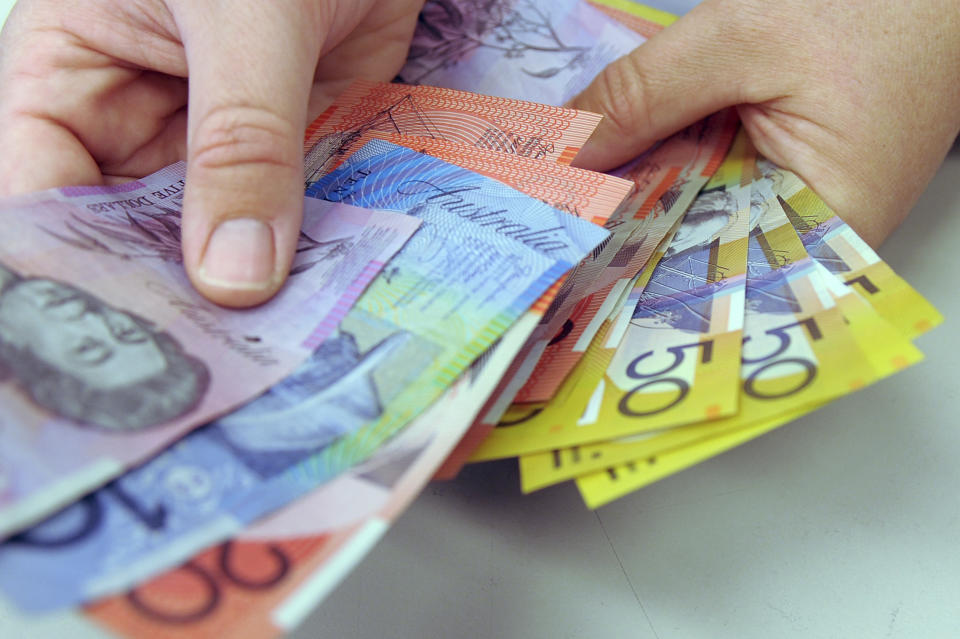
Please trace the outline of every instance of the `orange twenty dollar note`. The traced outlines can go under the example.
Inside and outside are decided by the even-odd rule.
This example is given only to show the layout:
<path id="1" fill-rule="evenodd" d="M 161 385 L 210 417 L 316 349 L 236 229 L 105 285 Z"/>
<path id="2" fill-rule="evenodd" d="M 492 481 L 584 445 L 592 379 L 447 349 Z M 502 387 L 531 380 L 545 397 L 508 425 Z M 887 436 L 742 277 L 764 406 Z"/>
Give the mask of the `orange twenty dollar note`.
<path id="1" fill-rule="evenodd" d="M 436 87 L 356 81 L 306 129 L 306 182 L 312 182 L 330 170 L 328 165 L 344 155 L 343 147 L 370 130 L 435 138 L 514 155 L 564 164 L 569 164 L 592 133 L 601 118 L 599 114 Z"/>

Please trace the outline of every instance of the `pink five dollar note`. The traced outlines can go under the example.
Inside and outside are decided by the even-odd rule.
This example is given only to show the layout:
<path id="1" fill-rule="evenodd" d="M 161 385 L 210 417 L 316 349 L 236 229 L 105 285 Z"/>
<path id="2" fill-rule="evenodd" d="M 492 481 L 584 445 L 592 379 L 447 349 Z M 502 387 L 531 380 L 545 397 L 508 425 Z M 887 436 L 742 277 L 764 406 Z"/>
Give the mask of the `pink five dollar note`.
<path id="1" fill-rule="evenodd" d="M 304 225 L 292 279 L 271 304 L 245 311 L 226 310 L 211 304 L 194 292 L 179 261 L 180 210 L 185 167 L 180 163 L 138 182 L 112 187 L 72 187 L 9 199 L 0 204 L 5 230 L 0 239 L 0 368 L 5 382 L 0 387 L 0 538 L 16 532 L 114 477 L 184 433 L 248 401 L 292 372 L 319 344 L 369 282 L 418 227 L 420 222 L 407 216 L 306 200 Z"/>
<path id="2" fill-rule="evenodd" d="M 315 490 L 309 495 L 247 529 L 231 541 L 195 555 L 190 561 L 125 593 L 85 607 L 86 615 L 121 636 L 141 638 L 166 637 L 173 631 L 182 639 L 212 639 L 225 636 L 256 639 L 281 636 L 298 626 L 370 550 L 417 495 L 458 440 L 496 382 L 523 339 L 511 327 L 494 350 L 505 349 L 505 356 L 496 355 L 460 378 L 444 396 L 369 459 Z"/>
<path id="3" fill-rule="evenodd" d="M 178 631 L 190 637 L 208 637 L 255 628 L 258 636 L 271 636 L 292 628 L 345 576 L 408 505 L 465 432 L 543 312 L 545 305 L 538 302 L 462 377 L 440 399 L 366 462 L 316 489 L 313 493 L 239 535 L 233 544 L 197 554 L 190 562 L 120 597 L 113 597 L 89 608 L 87 613 L 113 630 L 132 636 L 162 636 L 188 611 L 201 611 L 188 623 L 177 622 Z M 438 140 L 379 134 L 374 135 L 470 168 L 539 197 L 561 209 L 573 211 L 596 222 L 607 219 L 631 185 L 622 179 Z M 248 557 L 269 572 L 277 566 L 266 560 L 283 552 L 290 558 L 290 568 L 263 590 L 246 592 L 221 575 L 211 573 L 222 595 L 215 607 L 197 606 L 197 597 L 191 598 L 198 565 L 203 568 L 223 554 Z M 146 604 L 154 614 L 143 612 Z"/>

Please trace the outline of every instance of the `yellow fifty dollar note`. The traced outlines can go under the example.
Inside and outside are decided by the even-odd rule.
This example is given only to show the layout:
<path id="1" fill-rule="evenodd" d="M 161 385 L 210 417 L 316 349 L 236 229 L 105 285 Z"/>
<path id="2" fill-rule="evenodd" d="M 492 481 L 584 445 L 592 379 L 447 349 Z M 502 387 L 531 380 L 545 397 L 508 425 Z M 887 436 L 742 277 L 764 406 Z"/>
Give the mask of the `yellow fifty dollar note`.
<path id="1" fill-rule="evenodd" d="M 810 189 L 795 175 L 786 171 L 769 171 L 775 182 L 774 191 L 781 199 L 782 206 L 809 253 L 849 286 L 853 288 L 885 319 L 905 335 L 912 339 L 928 331 L 943 321 L 942 315 L 922 296 L 897 274 L 845 223 Z"/>
<path id="2" fill-rule="evenodd" d="M 578 478 L 578 486 L 588 504 L 595 507 L 757 436 L 812 410 L 830 399 L 893 373 L 922 359 L 919 351 L 859 297 L 843 286 L 818 262 L 809 270 L 810 259 L 795 259 L 801 255 L 796 234 L 788 232 L 782 207 L 769 190 L 764 199 L 767 209 L 763 221 L 776 227 L 760 233 L 752 233 L 751 246 L 754 254 L 748 284 L 747 341 L 756 336 L 764 325 L 772 325 L 763 332 L 777 340 L 776 352 L 765 362 L 759 362 L 749 354 L 749 344 L 744 349 L 744 382 L 741 413 L 736 417 L 711 424 L 690 427 L 655 437 L 632 448 L 644 453 L 637 458 Z M 779 304 L 802 297 L 795 294 L 805 287 L 816 287 L 824 308 L 793 324 L 804 327 L 805 333 L 797 335 L 790 325 L 776 327 L 777 320 L 757 314 L 765 308 L 767 316 Z M 775 284 L 775 279 L 764 275 L 764 264 L 804 265 L 809 281 L 798 287 L 796 281 L 789 283 L 789 290 Z M 766 371 L 798 367 L 798 374 L 779 391 L 773 386 L 758 393 L 759 384 L 749 382 Z M 795 337 L 805 337 L 814 358 L 792 348 Z M 836 351 L 824 350 L 828 335 L 832 336 Z M 761 191 L 770 185 L 762 180 L 756 187 Z M 676 437 L 679 431 L 687 431 L 686 440 Z M 826 297 L 837 301 L 831 308 Z"/>
<path id="3" fill-rule="evenodd" d="M 520 460 L 522 487 L 526 492 L 572 478 L 578 474 L 637 456 L 632 446 L 665 432 L 686 442 L 684 427 L 666 432 L 661 429 L 732 415 L 737 409 L 747 245 L 751 211 L 749 198 L 756 154 L 743 131 L 732 144 L 730 152 L 688 212 L 663 261 L 636 288 L 642 291 L 626 332 L 583 414 L 573 411 L 579 418 L 576 431 L 564 433 L 566 440 L 557 436 L 558 422 L 571 417 L 571 411 L 546 415 L 553 407 L 547 405 L 536 419 L 552 419 L 552 436 L 539 438 L 537 445 L 554 444 L 553 449 L 523 454 Z M 602 435 L 618 440 L 591 443 Z"/>
<path id="4" fill-rule="evenodd" d="M 594 389 L 603 377 L 610 360 L 627 329 L 636 301 L 635 297 L 647 282 L 679 225 L 679 220 L 655 250 L 648 264 L 635 278 L 634 284 L 623 291 L 627 299 L 614 305 L 614 310 L 603 322 L 587 350 L 550 402 L 514 404 L 507 409 L 496 429 L 474 452 L 471 461 L 480 461 L 515 456 L 527 449 L 542 445 L 541 431 L 544 425 L 576 421 L 588 405 Z"/>
<path id="5" fill-rule="evenodd" d="M 517 407 L 477 451 L 474 460 L 511 456 L 594 441 L 732 414 L 736 409 L 749 211 L 749 190 L 723 184 L 733 172 L 738 183 L 746 137 L 740 138 L 712 181 L 690 206 L 659 264 L 648 263 L 623 314 L 616 320 L 611 317 L 607 330 L 592 343 L 579 368 L 567 379 L 565 387 L 550 403 L 535 407 Z M 735 172 L 726 167 L 735 162 Z"/>

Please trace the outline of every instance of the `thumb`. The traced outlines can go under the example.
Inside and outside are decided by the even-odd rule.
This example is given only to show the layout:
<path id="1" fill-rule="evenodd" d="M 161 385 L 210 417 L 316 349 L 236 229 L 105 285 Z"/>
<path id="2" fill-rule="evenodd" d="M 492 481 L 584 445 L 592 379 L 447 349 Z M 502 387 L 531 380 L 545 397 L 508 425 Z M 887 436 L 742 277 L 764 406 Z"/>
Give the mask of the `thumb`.
<path id="1" fill-rule="evenodd" d="M 302 139 L 304 134 L 307 104 L 322 37 L 298 3 L 265 3 L 248 0 L 232 3 L 185 2 L 178 7 L 183 15 L 178 15 L 189 71 L 187 183 L 184 201 L 182 241 L 184 261 L 190 280 L 202 295 L 223 306 L 245 307 L 261 303 L 273 296 L 287 277 L 294 253 L 302 219 L 303 196 Z"/>
<path id="2" fill-rule="evenodd" d="M 721 10 L 716 2 L 707 1 L 630 53 L 607 66 L 584 91 L 567 105 L 573 108 L 600 113 L 605 116 L 595 132 L 576 158 L 576 166 L 597 170 L 607 170 L 630 160 L 659 140 L 723 108 L 739 103 L 743 94 L 743 61 L 749 53 L 742 50 L 731 37 L 731 30 L 738 27 L 727 10 Z"/>

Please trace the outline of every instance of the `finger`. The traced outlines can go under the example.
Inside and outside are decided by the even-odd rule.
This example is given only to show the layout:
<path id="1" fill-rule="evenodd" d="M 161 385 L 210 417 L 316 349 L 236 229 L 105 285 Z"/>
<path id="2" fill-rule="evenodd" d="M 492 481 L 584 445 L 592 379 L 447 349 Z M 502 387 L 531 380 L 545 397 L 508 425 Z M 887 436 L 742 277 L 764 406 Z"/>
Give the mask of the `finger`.
<path id="1" fill-rule="evenodd" d="M 97 163 L 71 125 L 50 108 L 62 97 L 57 82 L 52 77 L 56 72 L 45 73 L 51 49 L 63 50 L 64 42 L 42 32 L 39 36 L 30 33 L 24 34 L 18 15 L 24 12 L 19 5 L 4 28 L 5 47 L 0 48 L 0 138 L 0 195 L 10 195 L 72 184 L 101 184 L 100 172 Z M 78 88 L 72 85 L 68 89 Z"/>
<path id="2" fill-rule="evenodd" d="M 98 165 L 75 136 L 66 128 L 55 122 L 25 115 L 9 121 L 0 137 L 0 148 L 6 149 L 0 156 L 0 196 L 13 195 L 68 185 L 101 185 L 102 179 Z"/>
<path id="3" fill-rule="evenodd" d="M 186 87 L 182 80 L 126 67 L 89 46 L 78 46 L 73 39 L 55 30 L 37 29 L 19 37 L 18 46 L 5 51 L 0 71 L 0 141 L 5 152 L 0 158 L 0 192 L 9 194 L 75 184 L 100 184 L 103 167 L 123 166 L 133 156 L 144 158 L 143 146 L 171 146 L 163 134 L 175 112 L 186 103 Z M 142 173 L 149 173 L 164 165 L 155 163 Z"/>
<path id="4" fill-rule="evenodd" d="M 183 249 L 185 266 L 194 285 L 204 295 L 220 305 L 241 307 L 262 303 L 274 295 L 289 272 L 300 227 L 303 207 L 302 144 L 310 86 L 320 44 L 319 29 L 298 3 L 261 3 L 250 0 L 240 3 L 185 3 L 176 18 L 181 27 L 189 70 L 188 136 L 187 147 L 188 175 L 183 214 Z"/>
<path id="5" fill-rule="evenodd" d="M 634 157 L 657 141 L 706 116 L 728 106 L 758 99 L 745 84 L 744 61 L 752 60 L 745 41 L 736 37 L 737 21 L 748 20 L 750 16 L 729 16 L 729 10 L 709 1 L 697 7 L 687 15 L 630 53 L 611 64 L 579 95 L 568 104 L 573 108 L 600 113 L 605 116 L 592 137 L 577 156 L 576 166 L 605 171 Z"/>
<path id="6" fill-rule="evenodd" d="M 384 82 L 393 80 L 404 64 L 416 24 L 422 2 L 417 0 L 405 0 L 401 2 L 381 3 L 351 32 L 350 36 L 328 51 L 323 52 L 316 69 L 308 116 L 312 122 L 350 83 L 359 78 L 367 80 Z"/>
<path id="7" fill-rule="evenodd" d="M 165 118 L 160 124 L 159 132 L 150 140 L 144 143 L 131 154 L 116 162 L 101 162 L 100 166 L 105 179 L 108 175 L 117 176 L 143 176 L 153 173 L 166 166 L 186 159 L 186 140 L 187 120 L 186 107 Z"/>

